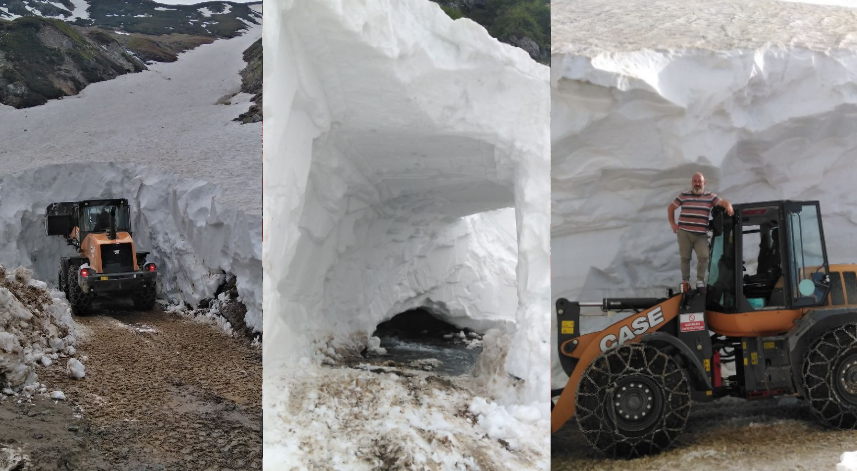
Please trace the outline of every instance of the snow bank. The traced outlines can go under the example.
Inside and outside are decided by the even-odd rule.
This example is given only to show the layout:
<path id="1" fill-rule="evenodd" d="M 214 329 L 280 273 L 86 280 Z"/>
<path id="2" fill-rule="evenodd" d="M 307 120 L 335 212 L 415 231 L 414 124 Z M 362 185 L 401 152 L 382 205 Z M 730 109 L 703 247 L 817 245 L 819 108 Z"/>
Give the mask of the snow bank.
<path id="1" fill-rule="evenodd" d="M 409 308 L 424 307 L 456 325 L 482 329 L 506 325 L 513 338 L 504 371 L 525 379 L 520 401 L 543 401 L 547 383 L 548 341 L 544 327 L 549 310 L 549 271 L 548 208 L 549 182 L 547 69 L 531 60 L 522 50 L 494 41 L 482 27 L 468 20 L 452 21 L 433 3 L 420 0 L 361 2 L 298 0 L 284 4 L 266 3 L 264 41 L 266 69 L 264 215 L 266 365 L 272 366 L 312 353 L 313 345 L 324 344 L 340 347 L 366 342 L 375 325 Z M 515 210 L 478 214 L 514 206 Z"/>
<path id="2" fill-rule="evenodd" d="M 688 187 L 693 173 L 700 170 L 707 178 L 707 188 L 734 203 L 780 199 L 816 199 L 821 201 L 830 261 L 857 262 L 851 235 L 857 227 L 857 195 L 846 190 L 857 177 L 857 167 L 852 164 L 857 145 L 857 37 L 854 31 L 853 9 L 763 1 L 671 2 L 564 2 L 554 4 L 552 75 L 552 199 L 553 297 L 597 301 L 606 296 L 661 296 L 681 280 L 675 236 L 667 224 L 665 210 L 677 193 Z M 554 355 L 555 387 L 564 384 Z M 603 319 L 583 318 L 583 330 L 591 319 L 602 325 Z"/>
<path id="3" fill-rule="evenodd" d="M 220 203 L 220 188 L 212 184 L 187 179 L 146 166 L 100 163 L 91 165 L 63 164 L 51 165 L 10 175 L 0 175 L 0 261 L 8 266 L 20 265 L 33 269 L 38 278 L 56 284 L 59 258 L 76 254 L 61 236 L 45 236 L 44 221 L 45 208 L 52 202 L 102 198 L 127 198 L 131 207 L 133 235 L 138 249 L 152 252 L 147 260 L 157 264 L 159 271 L 159 290 L 170 299 L 195 306 L 204 298 L 211 298 L 228 273 L 236 275 L 239 298 L 247 307 L 246 324 L 257 332 L 262 329 L 262 309 L 261 218 Z"/>
<path id="4" fill-rule="evenodd" d="M 840 462 L 836 467 L 836 471 L 857 471 L 857 452 L 846 452 L 841 455 Z"/>
<path id="5" fill-rule="evenodd" d="M 44 283 L 31 279 L 32 272 L 22 267 L 9 272 L 0 264 L 0 388 L 4 389 L 4 394 L 11 394 L 16 390 L 27 387 L 35 389 L 37 378 L 35 368 L 37 361 L 47 366 L 60 356 L 75 355 L 73 347 L 76 341 L 77 325 L 73 320 L 63 292 L 48 289 Z"/>

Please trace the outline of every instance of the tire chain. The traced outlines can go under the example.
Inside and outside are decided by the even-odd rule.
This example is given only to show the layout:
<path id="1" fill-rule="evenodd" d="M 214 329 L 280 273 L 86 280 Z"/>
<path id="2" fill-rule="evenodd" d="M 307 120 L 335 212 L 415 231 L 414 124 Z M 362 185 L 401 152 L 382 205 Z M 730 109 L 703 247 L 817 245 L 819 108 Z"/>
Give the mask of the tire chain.
<path id="1" fill-rule="evenodd" d="M 658 453 L 668 448 L 682 432 L 690 413 L 690 385 L 684 373 L 672 358 L 653 347 L 640 344 L 622 346 L 604 353 L 595 359 L 583 374 L 578 387 L 576 413 L 577 421 L 587 440 L 597 450 L 610 458 L 631 458 Z M 640 434 L 631 434 L 619 429 L 607 413 L 607 408 L 612 406 L 607 399 L 617 381 L 624 375 L 637 375 L 648 376 L 661 386 L 664 413 L 661 419 Z"/>
<path id="2" fill-rule="evenodd" d="M 838 398 L 838 393 L 834 387 L 837 360 L 850 352 L 857 352 L 857 324 L 847 324 L 828 331 L 812 345 L 805 357 L 802 367 L 802 374 L 804 395 L 809 403 L 814 414 L 820 421 L 829 426 L 842 429 L 857 429 L 857 407 L 844 405 Z"/>

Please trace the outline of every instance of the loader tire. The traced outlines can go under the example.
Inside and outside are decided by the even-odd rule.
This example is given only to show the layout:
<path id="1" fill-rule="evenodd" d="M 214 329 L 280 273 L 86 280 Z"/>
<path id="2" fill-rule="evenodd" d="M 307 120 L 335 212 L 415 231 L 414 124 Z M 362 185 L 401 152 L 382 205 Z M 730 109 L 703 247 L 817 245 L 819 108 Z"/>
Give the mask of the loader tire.
<path id="1" fill-rule="evenodd" d="M 67 273 L 63 268 L 63 264 L 61 261 L 59 265 L 58 276 L 58 289 L 66 294 L 66 298 L 68 299 L 69 295 L 67 282 L 66 281 L 66 277 Z"/>
<path id="2" fill-rule="evenodd" d="M 691 400 L 689 382 L 684 372 L 673 358 L 654 347 L 642 344 L 622 345 L 603 353 L 593 361 L 581 377 L 576 398 L 576 420 L 587 440 L 595 449 L 608 457 L 625 459 L 658 453 L 670 447 L 683 431 L 690 413 Z"/>
<path id="3" fill-rule="evenodd" d="M 74 266 L 70 266 L 67 273 L 66 281 L 68 293 L 67 296 L 73 315 L 80 316 L 86 315 L 91 308 L 92 302 L 92 294 L 84 292 L 77 280 L 77 271 L 78 267 Z"/>
<path id="4" fill-rule="evenodd" d="M 857 324 L 846 324 L 830 330 L 816 340 L 806 354 L 802 367 L 802 372 L 804 395 L 816 417 L 824 424 L 839 429 L 857 429 Z"/>
<path id="5" fill-rule="evenodd" d="M 156 286 L 153 280 L 144 284 L 140 289 L 133 293 L 132 297 L 135 308 L 141 310 L 150 310 L 154 308 L 156 301 Z"/>

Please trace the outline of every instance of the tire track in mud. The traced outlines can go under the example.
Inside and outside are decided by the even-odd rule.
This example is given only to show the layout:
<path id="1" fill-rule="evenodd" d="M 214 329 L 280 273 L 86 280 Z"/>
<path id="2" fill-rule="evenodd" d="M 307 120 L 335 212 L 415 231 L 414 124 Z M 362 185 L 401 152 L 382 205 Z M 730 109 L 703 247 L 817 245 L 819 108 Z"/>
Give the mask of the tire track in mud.
<path id="1" fill-rule="evenodd" d="M 87 357 L 85 379 L 73 380 L 58 370 L 45 372 L 43 380 L 54 388 L 63 390 L 70 401 L 80 408 L 91 425 L 90 437 L 112 469 L 149 470 L 262 469 L 262 375 L 261 350 L 251 346 L 247 340 L 229 337 L 217 328 L 160 311 L 144 312 L 110 305 L 101 314 L 75 318 L 92 332 L 78 347 Z"/>
<path id="2" fill-rule="evenodd" d="M 552 436 L 551 456 L 551 471 L 585 470 L 590 471 L 619 471 L 689 469 L 701 471 L 740 470 L 774 470 L 829 471 L 834 470 L 842 452 L 857 450 L 857 431 L 846 431 L 827 428 L 816 421 L 807 405 L 792 398 L 755 401 L 727 398 L 709 404 L 693 403 L 691 414 L 684 432 L 671 449 L 659 455 L 631 460 L 609 460 L 598 455 L 587 442 L 574 419 L 565 424 L 561 430 Z"/>

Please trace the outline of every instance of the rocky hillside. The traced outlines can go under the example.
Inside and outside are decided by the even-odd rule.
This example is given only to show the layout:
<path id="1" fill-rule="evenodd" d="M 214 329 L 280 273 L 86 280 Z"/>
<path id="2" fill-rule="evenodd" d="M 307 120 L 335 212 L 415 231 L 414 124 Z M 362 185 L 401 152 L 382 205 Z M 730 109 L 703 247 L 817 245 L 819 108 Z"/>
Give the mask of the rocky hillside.
<path id="1" fill-rule="evenodd" d="M 76 94 L 89 84 L 117 77 L 122 74 L 144 70 L 144 64 L 132 55 L 110 35 L 99 31 L 81 32 L 61 20 L 32 17 L 28 17 L 10 21 L 0 21 L 0 103 L 20 108 L 40 105 L 51 99 Z"/>
<path id="2" fill-rule="evenodd" d="M 14 19 L 19 17 L 36 16 L 55 18 L 71 22 L 78 26 L 96 26 L 128 32 L 154 35 L 176 33 L 204 36 L 223 37 L 233 37 L 238 35 L 249 25 L 259 24 L 260 13 L 253 10 L 249 5 L 225 2 L 207 2 L 194 5 L 167 5 L 148 0 L 136 0 L 132 2 L 120 0 L 0 0 L 0 19 Z"/>
<path id="3" fill-rule="evenodd" d="M 261 13 L 251 8 L 250 4 L 237 4 L 225 2 L 209 2 L 192 5 L 166 5 L 147 0 L 128 2 L 121 0 L 0 0 L 0 103 L 20 108 L 40 105 L 51 99 L 76 94 L 90 83 L 111 79 L 121 74 L 146 70 L 145 63 L 175 61 L 179 53 L 221 38 L 229 38 L 242 34 L 248 27 L 260 23 Z M 258 89 L 261 94 L 261 56 L 258 67 L 259 82 Z"/>
<path id="4" fill-rule="evenodd" d="M 446 13 L 454 19 L 466 17 L 480 24 L 494 37 L 501 41 L 524 49 L 535 61 L 550 64 L 550 26 L 551 22 L 550 9 L 550 0 L 432 0 L 439 4 Z"/>
<path id="5" fill-rule="evenodd" d="M 241 72 L 242 80 L 241 92 L 249 93 L 254 95 L 253 99 L 254 105 L 251 106 L 249 110 L 238 117 L 235 121 L 240 121 L 244 124 L 262 121 L 262 92 L 263 54 L 261 38 L 242 53 L 247 65 Z"/>

